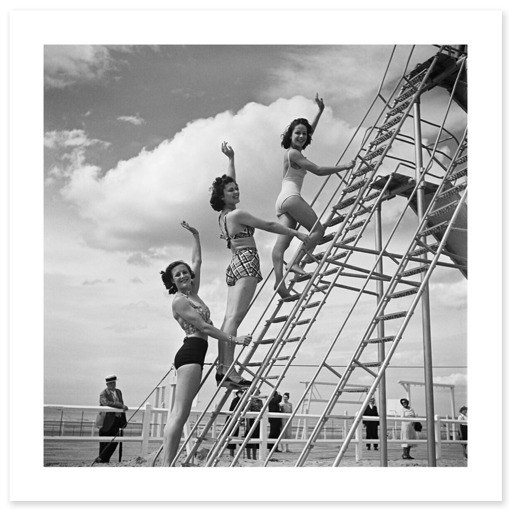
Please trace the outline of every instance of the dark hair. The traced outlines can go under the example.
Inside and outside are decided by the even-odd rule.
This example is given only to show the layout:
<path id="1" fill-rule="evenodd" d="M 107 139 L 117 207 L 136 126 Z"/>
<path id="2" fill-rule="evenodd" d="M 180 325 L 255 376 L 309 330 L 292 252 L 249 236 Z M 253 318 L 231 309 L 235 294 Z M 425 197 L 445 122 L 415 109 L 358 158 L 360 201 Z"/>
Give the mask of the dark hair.
<path id="1" fill-rule="evenodd" d="M 176 267 L 181 264 L 186 266 L 190 273 L 193 280 L 195 275 L 190 266 L 183 261 L 179 260 L 173 262 L 167 267 L 165 271 L 160 272 L 162 280 L 166 288 L 169 292 L 169 294 L 174 294 L 177 292 L 177 288 L 172 276 L 172 270 Z"/>
<path id="2" fill-rule="evenodd" d="M 402 398 L 400 399 L 400 403 L 402 406 L 402 402 L 405 401 L 406 401 L 408 405 L 410 403 L 408 399 L 406 398 Z"/>
<path id="3" fill-rule="evenodd" d="M 282 137 L 281 146 L 286 149 L 290 148 L 291 144 L 291 138 L 293 131 L 295 127 L 301 124 L 305 126 L 307 131 L 307 137 L 306 141 L 303 146 L 303 150 L 311 143 L 312 139 L 312 135 L 313 129 L 308 120 L 304 118 L 298 118 L 293 120 L 286 130 L 281 136 Z"/>
<path id="4" fill-rule="evenodd" d="M 235 183 L 236 186 L 236 181 L 231 177 L 225 174 L 220 177 L 216 177 L 210 188 L 211 193 L 210 204 L 215 211 L 221 211 L 224 207 L 224 198 L 223 200 L 225 186 L 231 183 Z"/>
<path id="5" fill-rule="evenodd" d="M 459 411 L 461 414 L 463 410 L 468 410 L 468 407 L 466 406 L 462 406 L 459 410 Z"/>
<path id="6" fill-rule="evenodd" d="M 289 398 L 290 396 L 291 395 L 287 392 L 286 391 L 283 395 L 283 398 L 285 396 Z"/>

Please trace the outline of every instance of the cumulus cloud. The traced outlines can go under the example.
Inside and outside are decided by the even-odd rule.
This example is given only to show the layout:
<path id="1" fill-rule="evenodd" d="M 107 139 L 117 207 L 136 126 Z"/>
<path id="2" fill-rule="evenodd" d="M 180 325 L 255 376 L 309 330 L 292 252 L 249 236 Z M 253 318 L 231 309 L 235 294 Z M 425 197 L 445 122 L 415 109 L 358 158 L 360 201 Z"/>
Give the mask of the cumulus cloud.
<path id="1" fill-rule="evenodd" d="M 138 115 L 132 116 L 119 116 L 117 119 L 120 121 L 129 123 L 134 125 L 137 126 L 141 125 L 146 124 L 146 121 L 137 114 Z"/>
<path id="2" fill-rule="evenodd" d="M 107 72 L 113 69 L 114 64 L 109 51 L 106 47 L 97 45 L 46 45 L 44 51 L 45 56 L 44 61 L 44 76 L 45 86 L 49 88 L 64 88 L 77 83 L 86 82 L 96 82 L 104 78 Z"/>
<path id="3" fill-rule="evenodd" d="M 223 112 L 214 117 L 191 122 L 171 140 L 164 141 L 153 150 L 143 150 L 135 157 L 118 163 L 116 167 L 101 175 L 99 168 L 83 162 L 75 168 L 61 192 L 65 199 L 76 206 L 81 216 L 91 222 L 93 227 L 87 235 L 89 244 L 107 249 L 147 253 L 152 249 L 178 243 L 188 244 L 188 238 L 178 223 L 184 219 L 199 228 L 206 243 L 215 241 L 215 247 L 219 248 L 216 221 L 217 214 L 209 207 L 209 188 L 214 177 L 226 171 L 228 161 L 220 150 L 221 141 L 226 140 L 235 148 L 238 181 L 241 187 L 241 206 L 261 217 L 275 220 L 274 203 L 280 189 L 282 152 L 280 145 L 280 134 L 291 120 L 299 115 L 313 117 L 317 105 L 303 97 L 296 97 L 289 100 L 279 100 L 268 106 L 251 102 L 237 113 Z M 322 137 L 308 155 L 312 160 L 325 165 L 333 163 L 342 146 L 349 140 L 351 130 L 342 120 L 335 118 L 330 109 L 326 109 L 322 121 Z M 321 182 L 311 177 L 310 183 L 319 187 Z M 142 262 L 132 255 L 131 263 Z"/>

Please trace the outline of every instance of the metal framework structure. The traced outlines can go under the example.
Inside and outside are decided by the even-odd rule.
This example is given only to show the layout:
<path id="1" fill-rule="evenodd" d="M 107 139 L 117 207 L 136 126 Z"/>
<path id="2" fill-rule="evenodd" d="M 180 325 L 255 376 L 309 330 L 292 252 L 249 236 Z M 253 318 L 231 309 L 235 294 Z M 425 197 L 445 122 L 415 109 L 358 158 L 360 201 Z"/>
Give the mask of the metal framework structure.
<path id="1" fill-rule="evenodd" d="M 297 453 L 295 466 L 303 466 L 316 446 L 321 443 L 320 434 L 327 420 L 335 416 L 334 407 L 356 395 L 365 397 L 356 401 L 358 410 L 331 465 L 338 466 L 349 446 L 371 395 L 378 391 L 382 430 L 386 431 L 386 371 L 398 346 L 404 339 L 414 313 L 421 309 L 422 322 L 429 466 L 435 466 L 433 393 L 428 280 L 436 268 L 454 269 L 467 277 L 467 130 L 465 124 L 448 131 L 447 120 L 454 108 L 467 110 L 466 47 L 440 46 L 428 60 L 410 69 L 411 52 L 401 75 L 392 79 L 387 77 L 393 53 L 376 96 L 350 142 L 358 144 L 357 165 L 334 186 L 326 207 L 319 217 L 327 232 L 317 252 L 305 260 L 306 275 L 292 278 L 292 296 L 283 300 L 273 295 L 261 314 L 253 330 L 253 343 L 241 350 L 234 362 L 252 377 L 252 383 L 218 435 L 211 437 L 210 431 L 232 391 L 221 386 L 215 392 L 187 436 L 174 461 L 189 464 L 203 443 L 210 448 L 204 466 L 216 466 L 248 410 L 251 397 L 259 390 L 263 406 L 245 440 L 238 442 L 232 465 L 236 464 L 256 427 L 265 412 L 274 390 L 278 389 L 301 350 L 317 333 L 316 327 L 323 324 L 322 309 L 338 294 L 352 297 L 350 308 L 336 313 L 336 328 L 328 342 L 315 348 L 316 367 L 285 426 L 291 425 L 297 412 L 304 409 L 316 384 L 323 380 L 336 381 L 312 431 L 302 438 L 302 450 Z M 437 123 L 421 118 L 420 107 L 425 99 L 438 101 L 436 112 L 443 111 Z M 393 225 L 383 220 L 382 209 L 390 200 L 401 209 L 395 216 Z M 341 346 L 352 353 L 344 362 L 345 371 L 339 372 L 333 348 Z M 382 442 L 381 465 L 387 466 L 387 446 Z M 267 466 L 281 436 L 264 460 Z M 416 227 L 411 228 L 411 210 L 416 214 Z M 313 203 L 326 188 L 327 179 Z M 429 130 L 428 144 L 422 130 Z M 184 451 L 187 444 L 193 446 L 185 456 Z M 369 123 L 371 112 L 376 119 Z"/>

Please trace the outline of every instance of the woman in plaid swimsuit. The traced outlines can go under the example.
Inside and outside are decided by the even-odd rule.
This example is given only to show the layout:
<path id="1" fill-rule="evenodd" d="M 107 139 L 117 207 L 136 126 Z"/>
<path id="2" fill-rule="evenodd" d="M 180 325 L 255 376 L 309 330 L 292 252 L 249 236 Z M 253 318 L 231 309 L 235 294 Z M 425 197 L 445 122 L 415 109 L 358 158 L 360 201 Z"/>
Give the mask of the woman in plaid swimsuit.
<path id="1" fill-rule="evenodd" d="M 234 150 L 224 141 L 221 147 L 222 152 L 229 158 L 227 174 L 216 178 L 212 186 L 212 193 L 210 203 L 213 209 L 220 212 L 219 223 L 222 238 L 226 240 L 228 249 L 232 250 L 232 259 L 226 270 L 226 282 L 228 286 L 228 295 L 226 311 L 221 330 L 235 336 L 238 328 L 246 315 L 258 283 L 262 280 L 259 257 L 253 235 L 256 228 L 274 233 L 294 236 L 307 243 L 310 239 L 307 235 L 276 222 L 262 220 L 236 207 L 239 202 L 239 190 L 236 181 L 236 174 L 234 160 Z M 216 378 L 217 382 L 226 385 L 249 386 L 250 382 L 244 379 L 233 369 L 228 371 L 234 360 L 234 345 L 219 340 L 219 357 Z"/>

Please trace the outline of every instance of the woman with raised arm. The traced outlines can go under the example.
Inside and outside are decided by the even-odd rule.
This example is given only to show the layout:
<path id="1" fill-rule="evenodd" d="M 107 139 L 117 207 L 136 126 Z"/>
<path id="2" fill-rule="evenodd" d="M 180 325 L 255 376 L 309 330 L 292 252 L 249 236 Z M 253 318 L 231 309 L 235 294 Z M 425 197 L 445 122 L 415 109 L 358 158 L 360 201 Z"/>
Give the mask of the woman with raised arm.
<path id="1" fill-rule="evenodd" d="M 164 284 L 169 293 L 175 295 L 172 302 L 172 312 L 174 317 L 185 332 L 185 338 L 182 346 L 175 355 L 174 364 L 177 374 L 174 405 L 164 431 L 164 455 L 163 466 L 170 466 L 178 450 L 184 425 L 190 413 L 193 400 L 199 390 L 204 362 L 208 346 L 207 339 L 211 336 L 234 347 L 235 344 L 248 345 L 251 340 L 251 336 L 243 336 L 237 337 L 214 327 L 210 319 L 210 311 L 198 294 L 200 282 L 201 256 L 201 249 L 198 231 L 184 221 L 180 224 L 193 235 L 192 266 L 182 261 L 176 261 L 170 264 L 165 271 L 160 272 Z"/>
<path id="2" fill-rule="evenodd" d="M 221 147 L 222 152 L 229 159 L 227 174 L 216 178 L 212 186 L 210 203 L 213 209 L 221 213 L 218 220 L 222 238 L 226 240 L 228 249 L 232 251 L 232 257 L 229 265 L 226 270 L 226 282 L 228 286 L 228 296 L 225 316 L 221 329 L 227 333 L 236 336 L 238 328 L 246 315 L 256 289 L 257 284 L 262 280 L 259 257 L 254 238 L 255 229 L 259 229 L 273 233 L 295 237 L 304 242 L 309 242 L 309 237 L 293 228 L 287 227 L 278 222 L 262 220 L 237 207 L 240 200 L 240 195 L 237 183 L 234 159 L 234 150 L 224 141 Z M 234 360 L 234 345 L 219 339 L 219 355 L 216 379 L 219 384 L 222 380 L 223 385 L 234 384 L 240 386 L 248 386 L 251 382 L 244 379 L 234 369 L 226 376 L 227 372 Z"/>
<path id="3" fill-rule="evenodd" d="M 318 111 L 311 126 L 306 118 L 298 118 L 293 121 L 282 135 L 281 145 L 287 150 L 283 159 L 283 178 L 281 191 L 276 202 L 276 213 L 281 224 L 294 230 L 298 224 L 310 231 L 310 242 L 305 244 L 303 252 L 289 270 L 303 275 L 305 272 L 299 264 L 306 251 L 312 253 L 317 245 L 324 235 L 324 227 L 317 221 L 317 217 L 312 207 L 301 197 L 301 190 L 305 175 L 309 172 L 319 176 L 324 176 L 352 169 L 355 164 L 354 160 L 348 163 L 335 166 L 319 166 L 307 159 L 301 152 L 312 142 L 312 136 L 325 107 L 323 101 L 317 94 L 315 98 L 318 107 Z M 290 294 L 283 281 L 283 274 L 284 254 L 291 242 L 292 237 L 286 234 L 278 236 L 272 254 L 275 276 L 275 288 L 282 298 L 287 298 Z"/>

